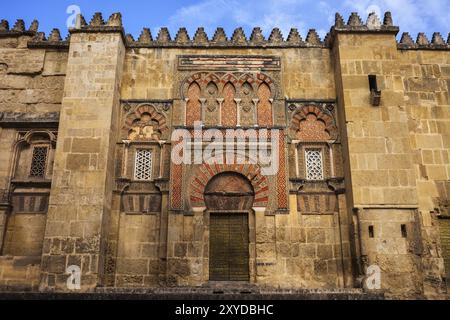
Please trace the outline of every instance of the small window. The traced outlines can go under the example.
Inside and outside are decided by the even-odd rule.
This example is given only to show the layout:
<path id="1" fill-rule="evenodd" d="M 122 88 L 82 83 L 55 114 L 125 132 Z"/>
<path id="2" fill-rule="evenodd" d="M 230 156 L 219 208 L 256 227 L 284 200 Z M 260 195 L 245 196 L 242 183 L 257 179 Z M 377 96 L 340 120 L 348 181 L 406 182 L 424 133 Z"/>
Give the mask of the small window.
<path id="1" fill-rule="evenodd" d="M 405 224 L 402 224 L 401 227 L 401 233 L 403 238 L 407 238 L 407 228 Z"/>
<path id="2" fill-rule="evenodd" d="M 45 177 L 46 165 L 47 161 L 48 147 L 44 146 L 35 146 L 33 149 L 32 159 L 30 173 L 30 177 L 39 178 L 43 178 Z"/>
<path id="3" fill-rule="evenodd" d="M 309 149 L 311 150 L 306 150 L 305 154 L 306 162 L 306 172 L 307 180 L 322 180 L 324 179 L 323 168 L 323 161 L 322 154 L 321 150 L 313 150 Z"/>
<path id="4" fill-rule="evenodd" d="M 369 82 L 369 87 L 371 92 L 373 91 L 378 92 L 377 79 L 376 75 L 370 75 L 368 76 Z"/>
<path id="5" fill-rule="evenodd" d="M 369 236 L 370 238 L 374 238 L 374 225 L 373 227 L 372 225 L 368 227 Z"/>
<path id="6" fill-rule="evenodd" d="M 141 180 L 143 181 L 152 179 L 152 151 L 143 149 L 142 150 L 138 150 L 136 151 L 135 160 L 135 166 L 134 179 L 137 180 Z"/>

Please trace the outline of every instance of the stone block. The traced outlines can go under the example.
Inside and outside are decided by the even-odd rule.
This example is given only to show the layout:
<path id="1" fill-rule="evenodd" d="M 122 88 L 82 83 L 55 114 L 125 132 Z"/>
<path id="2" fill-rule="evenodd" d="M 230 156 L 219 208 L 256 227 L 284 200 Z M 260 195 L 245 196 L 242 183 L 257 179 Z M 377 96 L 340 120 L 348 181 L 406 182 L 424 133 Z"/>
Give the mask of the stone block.
<path id="1" fill-rule="evenodd" d="M 72 170 L 85 171 L 89 169 L 90 159 L 89 155 L 83 154 L 68 154 L 67 156 L 66 169 L 68 170 Z"/>
<path id="2" fill-rule="evenodd" d="M 99 153 L 100 151 L 100 146 L 101 140 L 98 138 L 73 138 L 71 151 L 74 153 Z"/>
<path id="3" fill-rule="evenodd" d="M 174 255 L 175 257 L 179 257 L 181 258 L 186 257 L 187 253 L 187 243 L 175 243 L 174 246 Z"/>
<path id="4" fill-rule="evenodd" d="M 47 260 L 46 264 L 48 265 L 48 272 L 53 273 L 64 273 L 66 268 L 66 256 L 63 256 L 60 255 L 56 256 L 44 256 L 43 259 Z"/>
<path id="5" fill-rule="evenodd" d="M 149 261 L 146 259 L 124 259 L 120 258 L 118 259 L 117 260 L 117 273 L 119 274 L 136 275 L 144 275 L 148 274 L 148 269 Z"/>
<path id="6" fill-rule="evenodd" d="M 307 242 L 308 243 L 325 243 L 326 239 L 325 230 L 320 228 L 310 228 L 312 229 L 307 229 L 306 232 L 307 238 L 306 236 Z"/>
<path id="7" fill-rule="evenodd" d="M 328 260 L 333 258 L 333 246 L 331 245 L 320 245 L 320 243 L 317 247 L 317 257 L 320 259 Z"/>

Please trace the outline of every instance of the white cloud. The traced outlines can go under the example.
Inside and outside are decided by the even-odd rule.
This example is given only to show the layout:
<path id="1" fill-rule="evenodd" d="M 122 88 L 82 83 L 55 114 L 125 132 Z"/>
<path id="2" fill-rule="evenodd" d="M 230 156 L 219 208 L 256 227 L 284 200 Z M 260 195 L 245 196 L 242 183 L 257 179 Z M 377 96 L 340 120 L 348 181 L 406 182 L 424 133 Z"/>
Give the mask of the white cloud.
<path id="1" fill-rule="evenodd" d="M 241 26 L 250 31 L 254 27 L 258 26 L 262 28 L 264 33 L 268 36 L 274 27 L 279 27 L 286 38 L 291 27 L 296 27 L 305 32 L 304 28 L 305 24 L 302 20 L 307 13 L 300 8 L 305 1 L 303 0 L 255 0 L 239 1 L 233 0 L 229 1 L 221 0 L 204 0 L 195 4 L 183 7 L 176 12 L 169 20 L 171 29 L 176 29 L 182 26 L 186 26 L 192 34 L 198 26 L 204 26 L 211 37 L 216 27 L 222 24 L 233 25 L 235 28 Z M 233 30 L 227 30 L 230 37 Z"/>
<path id="2" fill-rule="evenodd" d="M 422 31 L 430 34 L 434 31 L 448 32 L 450 25 L 450 2 L 447 0 L 433 0 L 429 1 L 409 0 L 364 0 L 360 1 L 346 0 L 343 5 L 344 8 L 352 11 L 356 11 L 360 14 L 367 15 L 367 7 L 376 6 L 380 8 L 382 13 L 386 11 L 391 11 L 394 19 L 394 24 L 400 26 L 402 31 L 410 32 L 412 36 Z"/>
<path id="3" fill-rule="evenodd" d="M 383 19 L 384 11 L 392 11 L 395 24 L 400 26 L 402 31 L 409 31 L 413 36 L 420 31 L 425 31 L 431 36 L 432 31 L 441 31 L 446 37 L 450 24 L 450 0 L 433 0 L 429 1 L 411 0 L 345 0 L 340 2 L 324 0 L 317 1 L 305 0 L 200 0 L 193 4 L 185 6 L 176 11 L 169 19 L 169 27 L 173 34 L 181 26 L 187 27 L 192 37 L 198 26 L 204 26 L 208 34 L 211 38 L 216 28 L 225 25 L 228 36 L 232 34 L 234 28 L 241 26 L 245 28 L 248 38 L 252 28 L 258 26 L 262 28 L 265 35 L 268 36 L 274 27 L 280 28 L 286 38 L 291 27 L 297 27 L 304 38 L 309 28 L 316 28 L 322 39 L 334 22 L 334 16 L 336 12 L 340 12 L 346 21 L 351 11 L 357 11 L 365 22 L 369 12 L 374 11 Z"/>
<path id="4" fill-rule="evenodd" d="M 193 5 L 182 7 L 173 15 L 169 19 L 169 27 L 174 31 L 180 27 L 183 26 L 187 27 L 190 32 L 195 32 L 197 27 L 204 26 L 208 32 L 213 32 L 213 28 L 220 26 L 218 23 L 223 19 L 230 14 L 230 5 L 224 1 L 206 0 Z"/>

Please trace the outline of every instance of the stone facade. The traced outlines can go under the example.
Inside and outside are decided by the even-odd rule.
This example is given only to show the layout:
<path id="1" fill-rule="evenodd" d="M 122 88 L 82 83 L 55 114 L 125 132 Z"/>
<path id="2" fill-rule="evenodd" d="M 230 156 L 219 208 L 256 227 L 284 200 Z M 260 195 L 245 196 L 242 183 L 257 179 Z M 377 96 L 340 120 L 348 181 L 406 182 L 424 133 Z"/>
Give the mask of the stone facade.
<path id="1" fill-rule="evenodd" d="M 173 39 L 164 27 L 155 38 L 145 28 L 137 41 L 124 33 L 120 14 L 114 14 L 106 21 L 97 13 L 88 24 L 81 15 L 65 41 L 55 28 L 47 39 L 34 21 L 28 30 L 20 19 L 12 28 L 4 19 L 0 24 L 0 290 L 8 292 L 21 290 L 67 292 L 68 267 L 75 266 L 81 269 L 81 292 L 134 288 L 191 288 L 215 284 L 212 280 L 243 281 L 260 288 L 352 290 L 365 287 L 367 267 L 377 265 L 381 270 L 381 288 L 389 298 L 446 298 L 450 263 L 449 243 L 450 153 L 450 45 L 436 32 L 430 41 L 421 33 L 415 43 L 406 32 L 397 44 L 398 27 L 394 26 L 389 12 L 382 22 L 372 13 L 365 24 L 357 14 L 352 14 L 346 24 L 340 14 L 324 41 L 311 29 L 304 41 L 294 28 L 286 38 L 275 28 L 267 40 L 257 27 L 248 39 L 240 27 L 229 38 L 220 27 L 210 39 L 200 27 L 192 39 L 183 27 Z M 204 159 L 190 164 L 174 162 L 173 154 L 185 141 L 171 136 L 181 128 L 193 137 L 193 145 L 207 151 L 211 137 L 199 136 L 195 126 L 199 122 L 219 135 L 231 131 L 239 141 L 252 132 L 278 148 L 270 151 L 279 164 L 277 174 L 263 174 L 264 166 L 243 149 L 242 162 L 235 161 L 240 155 L 237 148 L 223 162 Z"/>

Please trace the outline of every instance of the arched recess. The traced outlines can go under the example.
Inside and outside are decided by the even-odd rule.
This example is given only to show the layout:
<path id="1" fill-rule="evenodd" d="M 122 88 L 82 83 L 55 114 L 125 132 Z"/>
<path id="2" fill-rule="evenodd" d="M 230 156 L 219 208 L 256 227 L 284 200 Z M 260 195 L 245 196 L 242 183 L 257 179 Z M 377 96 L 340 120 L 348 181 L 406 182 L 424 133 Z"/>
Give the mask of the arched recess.
<path id="1" fill-rule="evenodd" d="M 253 189 L 254 195 L 253 207 L 267 207 L 268 202 L 269 190 L 267 178 L 261 174 L 260 168 L 256 165 L 252 164 L 209 164 L 205 163 L 198 168 L 193 175 L 190 185 L 190 201 L 191 207 L 206 207 L 205 198 L 206 187 L 211 180 L 217 175 L 225 172 L 238 174 L 248 179 Z"/>
<path id="2" fill-rule="evenodd" d="M 223 92 L 223 100 L 224 98 L 223 106 L 221 112 L 221 122 L 223 126 L 228 126 L 232 127 L 237 125 L 237 106 L 235 100 L 236 91 L 235 87 L 231 82 L 227 82 L 224 87 Z"/>
<path id="3" fill-rule="evenodd" d="M 273 120 L 272 101 L 271 97 L 272 95 L 270 87 L 264 82 L 258 87 L 258 99 L 259 99 L 257 111 L 258 126 L 273 126 Z"/>
<path id="4" fill-rule="evenodd" d="M 221 72 L 197 72 L 186 78 L 180 85 L 180 92 L 181 98 L 186 104 L 186 126 L 193 126 L 195 121 L 205 121 L 213 125 L 219 123 L 225 126 L 233 126 L 237 125 L 248 126 L 253 126 L 257 124 L 257 109 L 259 103 L 261 106 L 261 119 L 263 127 L 273 125 L 272 102 L 278 94 L 277 88 L 271 78 L 263 73 Z M 215 112 L 218 105 L 222 108 L 220 113 Z M 213 87 L 217 88 L 217 94 L 212 94 L 208 91 L 214 92 Z M 201 116 L 207 114 L 206 120 Z M 219 115 L 222 121 L 216 120 Z M 262 115 L 267 113 L 267 117 Z"/>
<path id="5" fill-rule="evenodd" d="M 247 79 L 242 84 L 240 88 L 239 97 L 240 102 L 239 111 L 239 124 L 245 126 L 252 126 L 256 124 L 256 115 L 255 100 L 256 96 L 254 92 L 255 91 L 251 83 L 251 79 Z"/>
<path id="6" fill-rule="evenodd" d="M 205 125 L 214 125 L 220 122 L 219 97 L 219 89 L 215 81 L 211 80 L 207 85 L 201 100 L 203 105 L 202 106 L 202 120 Z"/>
<path id="7" fill-rule="evenodd" d="M 26 179 L 30 176 L 31 164 L 33 156 L 34 147 L 41 148 L 46 148 L 46 152 L 40 157 L 45 157 L 43 165 L 42 163 L 43 174 L 39 177 L 43 179 L 51 179 L 51 174 L 53 170 L 53 164 L 54 150 L 55 152 L 57 138 L 55 133 L 48 130 L 31 130 L 26 133 L 15 143 L 11 170 L 11 177 L 18 179 Z"/>
<path id="8" fill-rule="evenodd" d="M 201 90 L 200 85 L 196 82 L 194 82 L 189 85 L 187 92 L 186 116 L 186 126 L 193 126 L 195 121 L 201 121 L 201 105 L 200 101 L 201 95 Z"/>
<path id="9" fill-rule="evenodd" d="M 159 140 L 163 134 L 168 132 L 169 129 L 167 124 L 167 120 L 165 116 L 157 111 L 155 107 L 151 105 L 145 104 L 137 107 L 136 110 L 127 115 L 125 122 L 125 129 L 127 129 L 127 135 L 129 140 Z"/>
<path id="10" fill-rule="evenodd" d="M 290 129 L 292 133 L 298 140 L 307 141 L 323 141 L 336 140 L 338 136 L 338 132 L 333 116 L 319 107 L 314 105 L 310 106 L 306 106 L 297 111 L 292 118 Z"/>
<path id="11" fill-rule="evenodd" d="M 237 172 L 222 172 L 213 177 L 208 183 L 205 188 L 204 197 L 206 206 L 208 210 L 220 211 L 224 209 L 232 211 L 235 210 L 237 211 L 252 210 L 255 194 L 253 187 L 248 178 Z"/>

